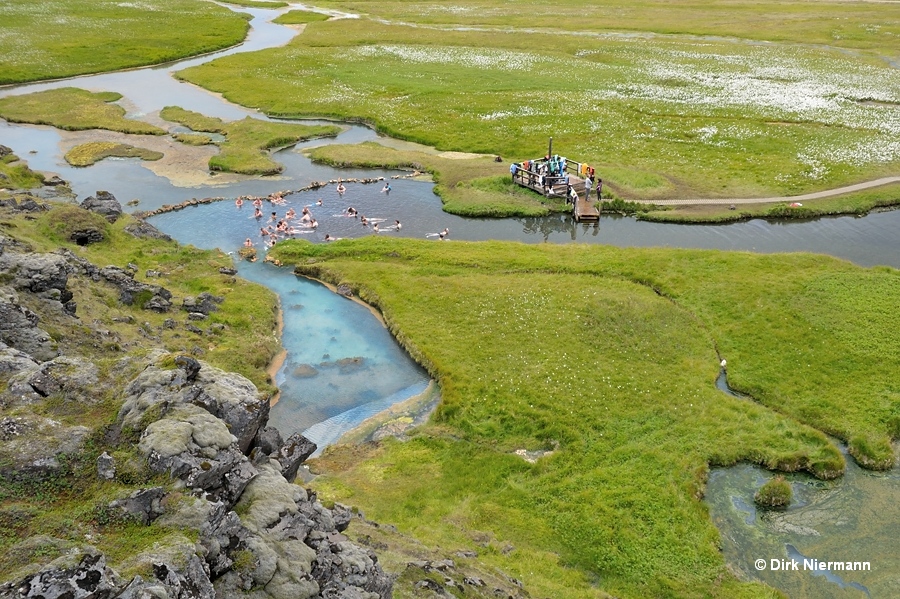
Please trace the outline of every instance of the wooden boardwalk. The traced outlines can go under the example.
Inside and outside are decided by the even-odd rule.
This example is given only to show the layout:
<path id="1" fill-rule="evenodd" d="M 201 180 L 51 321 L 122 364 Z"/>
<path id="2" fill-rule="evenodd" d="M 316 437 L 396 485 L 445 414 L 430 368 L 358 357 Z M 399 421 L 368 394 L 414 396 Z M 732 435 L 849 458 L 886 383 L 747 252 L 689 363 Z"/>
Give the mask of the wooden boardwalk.
<path id="1" fill-rule="evenodd" d="M 599 221 L 600 213 L 597 203 L 590 198 L 592 189 L 585 189 L 585 179 L 580 175 L 581 169 L 581 164 L 576 162 L 567 162 L 565 176 L 545 176 L 539 173 L 540 165 L 537 161 L 530 161 L 523 163 L 517 163 L 517 169 L 513 177 L 513 181 L 520 185 L 550 198 L 565 198 L 567 203 L 571 204 L 573 217 L 576 222 L 589 221 Z"/>

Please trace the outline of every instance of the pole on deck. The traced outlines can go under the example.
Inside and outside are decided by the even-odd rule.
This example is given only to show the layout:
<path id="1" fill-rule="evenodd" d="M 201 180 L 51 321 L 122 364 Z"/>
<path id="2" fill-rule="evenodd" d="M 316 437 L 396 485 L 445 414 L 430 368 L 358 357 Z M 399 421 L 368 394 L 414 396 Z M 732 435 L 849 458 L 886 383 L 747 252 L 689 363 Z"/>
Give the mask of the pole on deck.
<path id="1" fill-rule="evenodd" d="M 547 153 L 548 158 L 552 157 L 552 137 L 549 138 L 549 142 L 548 155 Z"/>

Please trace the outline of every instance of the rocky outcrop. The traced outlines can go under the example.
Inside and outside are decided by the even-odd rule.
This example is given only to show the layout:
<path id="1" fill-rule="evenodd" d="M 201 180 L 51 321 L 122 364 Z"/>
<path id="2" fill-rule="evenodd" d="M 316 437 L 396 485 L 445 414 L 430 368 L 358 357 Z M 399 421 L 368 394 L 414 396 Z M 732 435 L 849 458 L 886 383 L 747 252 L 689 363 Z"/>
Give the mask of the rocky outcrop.
<path id="1" fill-rule="evenodd" d="M 297 434 L 284 443 L 276 430 L 266 427 L 268 401 L 257 398 L 254 386 L 241 377 L 215 369 L 190 357 L 178 358 L 178 368 L 170 369 L 149 365 L 126 389 L 126 398 L 120 416 L 123 426 L 139 427 L 150 413 L 159 418 L 145 427 L 138 446 L 153 471 L 166 472 L 203 495 L 184 506 L 184 512 L 170 517 L 199 525 L 209 571 L 218 596 L 229 597 L 244 594 L 261 599 L 304 599 L 359 596 L 368 599 L 389 598 L 393 582 L 378 566 L 375 554 L 350 544 L 340 533 L 350 521 L 348 509 L 341 507 L 332 513 L 302 488 L 291 483 L 301 462 L 315 450 L 315 444 Z"/>
<path id="2" fill-rule="evenodd" d="M 172 293 L 161 286 L 139 282 L 134 279 L 134 272 L 114 266 L 108 266 L 99 270 L 99 275 L 108 282 L 116 287 L 120 293 L 119 300 L 126 305 L 138 304 L 141 308 L 165 313 L 171 306 Z"/>
<path id="3" fill-rule="evenodd" d="M 118 577 L 107 567 L 105 557 L 93 548 L 84 548 L 72 552 L 52 562 L 40 571 L 27 577 L 15 584 L 9 583 L 0 586 L 0 598 L 5 599 L 21 598 L 46 599 L 109 599 L 118 595 Z"/>
<path id="4" fill-rule="evenodd" d="M 90 196 L 83 201 L 80 206 L 85 209 L 99 214 L 105 218 L 111 223 L 116 221 L 122 214 L 122 207 L 114 195 L 106 191 L 97 191 L 95 196 Z"/>
<path id="5" fill-rule="evenodd" d="M 37 326 L 40 320 L 37 314 L 20 304 L 18 296 L 10 287 L 0 287 L 0 341 L 5 347 L 10 348 L 37 360 L 49 360 L 57 356 L 56 344 L 47 332 Z M 0 356 L 0 360 L 7 359 L 9 352 L 4 349 Z"/>
<path id="6" fill-rule="evenodd" d="M 248 452 L 259 429 L 268 421 L 269 403 L 268 398 L 260 397 L 256 388 L 249 380 L 235 373 L 228 373 L 184 355 L 184 360 L 178 357 L 182 367 L 168 369 L 155 364 L 148 366 L 137 378 L 127 385 L 124 391 L 125 399 L 119 416 L 122 423 L 133 428 L 138 428 L 145 413 L 152 408 L 162 414 L 180 404 L 189 404 L 199 407 L 222 420 L 229 433 L 235 437 L 240 452 Z"/>
<path id="7" fill-rule="evenodd" d="M 373 551 L 352 545 L 342 533 L 350 522 L 350 511 L 340 505 L 328 510 L 310 493 L 291 482 L 301 464 L 317 447 L 299 434 L 284 441 L 275 429 L 267 427 L 270 402 L 243 376 L 225 372 L 188 355 L 136 352 L 148 364 L 135 376 L 140 364 L 134 354 L 118 358 L 121 331 L 136 326 L 135 339 L 153 342 L 149 324 L 136 324 L 135 312 L 107 302 L 112 284 L 123 303 L 161 311 L 170 310 L 172 294 L 161 286 L 135 281 L 138 265 L 99 267 L 67 249 L 40 255 L 24 244 L 0 233 L 0 481 L 19 494 L 73 484 L 79 496 L 84 477 L 97 477 L 86 483 L 87 497 L 78 503 L 77 528 L 59 534 L 68 540 L 38 535 L 15 542 L 15 580 L 0 585 L 0 598 L 87 599 L 213 599 L 243 595 L 251 599 L 390 598 L 392 579 L 381 570 Z M 151 528 L 134 553 L 105 555 L 89 544 L 100 534 L 104 540 L 137 523 Z M 76 319 L 71 288 L 87 302 L 93 293 L 113 310 L 95 321 Z M 182 302 L 189 314 L 209 315 L 218 310 L 223 299 L 207 293 Z M 116 425 L 106 428 L 99 421 L 113 399 L 122 401 Z M 75 348 L 97 348 L 102 359 L 96 363 L 70 353 Z M 42 324 L 60 340 L 57 345 Z"/>

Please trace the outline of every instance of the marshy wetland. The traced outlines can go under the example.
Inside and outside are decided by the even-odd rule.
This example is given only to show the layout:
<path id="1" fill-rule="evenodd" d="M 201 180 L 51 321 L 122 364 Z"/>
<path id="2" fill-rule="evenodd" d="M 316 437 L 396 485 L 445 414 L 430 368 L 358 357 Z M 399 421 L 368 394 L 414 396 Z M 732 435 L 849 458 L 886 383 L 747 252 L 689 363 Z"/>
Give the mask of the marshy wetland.
<path id="1" fill-rule="evenodd" d="M 803 204 L 808 211 L 791 213 L 783 201 L 748 209 L 744 222 L 727 225 L 674 225 L 608 216 L 597 226 L 576 226 L 558 207 L 509 188 L 507 162 L 543 154 L 549 136 L 558 150 L 596 165 L 616 198 L 632 201 L 723 198 L 719 208 L 698 208 L 694 220 L 728 218 L 727 198 L 796 195 L 899 174 L 900 9 L 889 3 L 624 4 L 616 2 L 517 6 L 484 1 L 459 4 L 338 2 L 308 12 L 282 18 L 302 31 L 269 22 L 308 6 L 235 8 L 195 1 L 225 23 L 235 14 L 251 14 L 250 43 L 215 56 L 148 69 L 0 90 L 0 116 L 64 128 L 83 116 L 36 105 L 39 92 L 77 94 L 107 120 L 82 122 L 76 134 L 41 125 L 1 123 L 0 140 L 39 170 L 59 173 L 81 197 L 106 188 L 145 211 L 196 196 L 223 196 L 225 201 L 157 216 L 151 222 L 184 243 L 235 253 L 245 237 L 258 238 L 258 223 L 234 207 L 233 198 L 298 188 L 316 180 L 393 176 L 400 167 L 432 174 L 431 180 L 393 179 L 390 195 L 375 185 L 350 184 L 344 197 L 330 187 L 287 197 L 298 208 L 324 198 L 319 231 L 279 244 L 269 254 L 307 276 L 347 285 L 385 317 L 387 330 L 364 308 L 270 264 L 240 264 L 240 275 L 272 287 L 280 297 L 288 355 L 275 380 L 283 392 L 272 416 L 283 431 L 315 430 L 326 443 L 388 404 L 425 392 L 430 377 L 440 385 L 441 400 L 431 420 L 397 440 L 331 448 L 313 464 L 320 496 L 356 506 L 438 552 L 475 551 L 481 564 L 521 581 L 531 597 L 772 597 L 782 591 L 792 597 L 894 596 L 900 575 L 895 552 L 897 488 L 894 441 L 900 435 L 899 320 L 900 211 L 804 221 L 815 214 L 865 212 L 900 202 L 898 184 Z M 176 165 L 110 157 L 84 169 L 66 165 L 62 155 L 80 144 L 131 140 L 139 148 L 186 157 Z M 755 572 L 752 560 L 797 556 L 872 562 L 871 573 Z M 785 512 L 764 512 L 752 506 L 753 493 L 776 472 L 787 472 L 795 500 Z M 348 205 L 404 224 L 402 233 L 375 235 L 339 213 Z M 74 74 L 67 64 L 47 75 L 16 54 L 0 73 L 12 82 Z M 229 135 L 237 149 L 291 147 L 222 161 Z M 146 50 L 138 60 L 90 67 L 97 71 L 161 62 Z M 722 357 L 737 398 L 715 387 Z M 28 32 L 33 3 L 10 2 Z M 143 3 L 172 19 L 183 3 Z M 209 144 L 190 146 L 169 135 L 211 135 Z M 394 596 L 415 596 L 415 581 L 400 577 Z M 446 226 L 452 232 L 447 243 L 424 238 Z M 79 2 L 38 3 L 64 13 Z M 320 245 L 326 232 L 347 239 Z M 681 217 L 674 211 L 657 211 L 661 220 Z M 274 163 L 277 176 L 258 176 Z"/>

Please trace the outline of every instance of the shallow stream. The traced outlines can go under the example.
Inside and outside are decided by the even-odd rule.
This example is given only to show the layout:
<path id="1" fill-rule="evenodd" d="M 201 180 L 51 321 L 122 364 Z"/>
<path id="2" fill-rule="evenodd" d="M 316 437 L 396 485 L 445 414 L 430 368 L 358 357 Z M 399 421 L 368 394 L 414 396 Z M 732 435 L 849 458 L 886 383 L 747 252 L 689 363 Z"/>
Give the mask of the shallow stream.
<path id="1" fill-rule="evenodd" d="M 844 478 L 826 483 L 798 475 L 789 477 L 798 501 L 785 512 L 757 512 L 752 495 L 772 474 L 747 464 L 712 472 L 706 497 L 713 519 L 722 532 L 722 546 L 727 562 L 739 575 L 763 581 L 786 591 L 793 597 L 900 597 L 900 473 L 865 473 L 850 461 Z M 354 237 L 376 233 L 340 213 L 351 204 L 367 217 L 402 221 L 402 230 L 383 234 L 425 238 L 449 227 L 451 240 L 501 239 L 533 243 L 600 243 L 621 246 L 687 247 L 764 252 L 805 251 L 831 254 L 865 266 L 885 264 L 900 268 L 900 211 L 850 217 L 783 223 L 757 220 L 727 225 L 668 225 L 640 222 L 629 218 L 603 217 L 598 225 L 576 224 L 566 215 L 519 219 L 469 219 L 445 214 L 430 182 L 393 180 L 391 193 L 381 193 L 381 185 L 348 184 L 346 194 L 338 195 L 333 186 L 287 197 L 289 207 L 310 206 L 319 229 L 301 236 L 320 242 L 326 233 L 336 237 Z M 321 285 L 260 262 L 238 264 L 240 275 L 263 284 L 279 294 L 284 314 L 283 342 L 288 354 L 275 379 L 283 393 L 272 411 L 272 421 L 285 435 L 299 430 L 323 446 L 382 409 L 425 390 L 429 377 L 397 345 L 378 319 L 365 307 L 337 296 Z M 149 210 L 195 197 L 220 196 L 228 200 L 155 217 L 151 222 L 183 243 L 235 252 L 248 237 L 262 248 L 259 226 L 248 203 L 239 210 L 232 201 L 237 195 L 267 195 L 277 190 L 301 188 L 314 180 L 390 176 L 392 172 L 331 168 L 313 164 L 299 152 L 304 145 L 374 141 L 402 148 L 410 144 L 380 137 L 365 127 L 348 125 L 336 140 L 314 141 L 278 152 L 275 156 L 286 167 L 279 177 L 245 178 L 181 188 L 134 159 L 108 159 L 88 168 L 72 168 L 63 160 L 63 134 L 49 127 L 0 123 L 0 142 L 11 147 L 35 169 L 58 173 L 82 199 L 100 189 L 111 191 L 123 203 L 139 198 L 138 210 Z M 123 93 L 122 104 L 132 117 L 156 120 L 160 108 L 172 104 L 228 120 L 263 116 L 172 77 L 174 71 L 228 54 L 287 44 L 297 31 L 268 22 L 283 10 L 236 9 L 253 15 L 251 32 L 245 44 L 225 51 L 164 66 L 0 89 L 0 97 L 66 86 Z M 769 560 L 801 556 L 826 560 L 870 561 L 872 571 L 835 573 L 772 571 Z M 766 570 L 755 570 L 755 559 L 767 559 Z M 719 388 L 728 391 L 723 378 Z"/>

